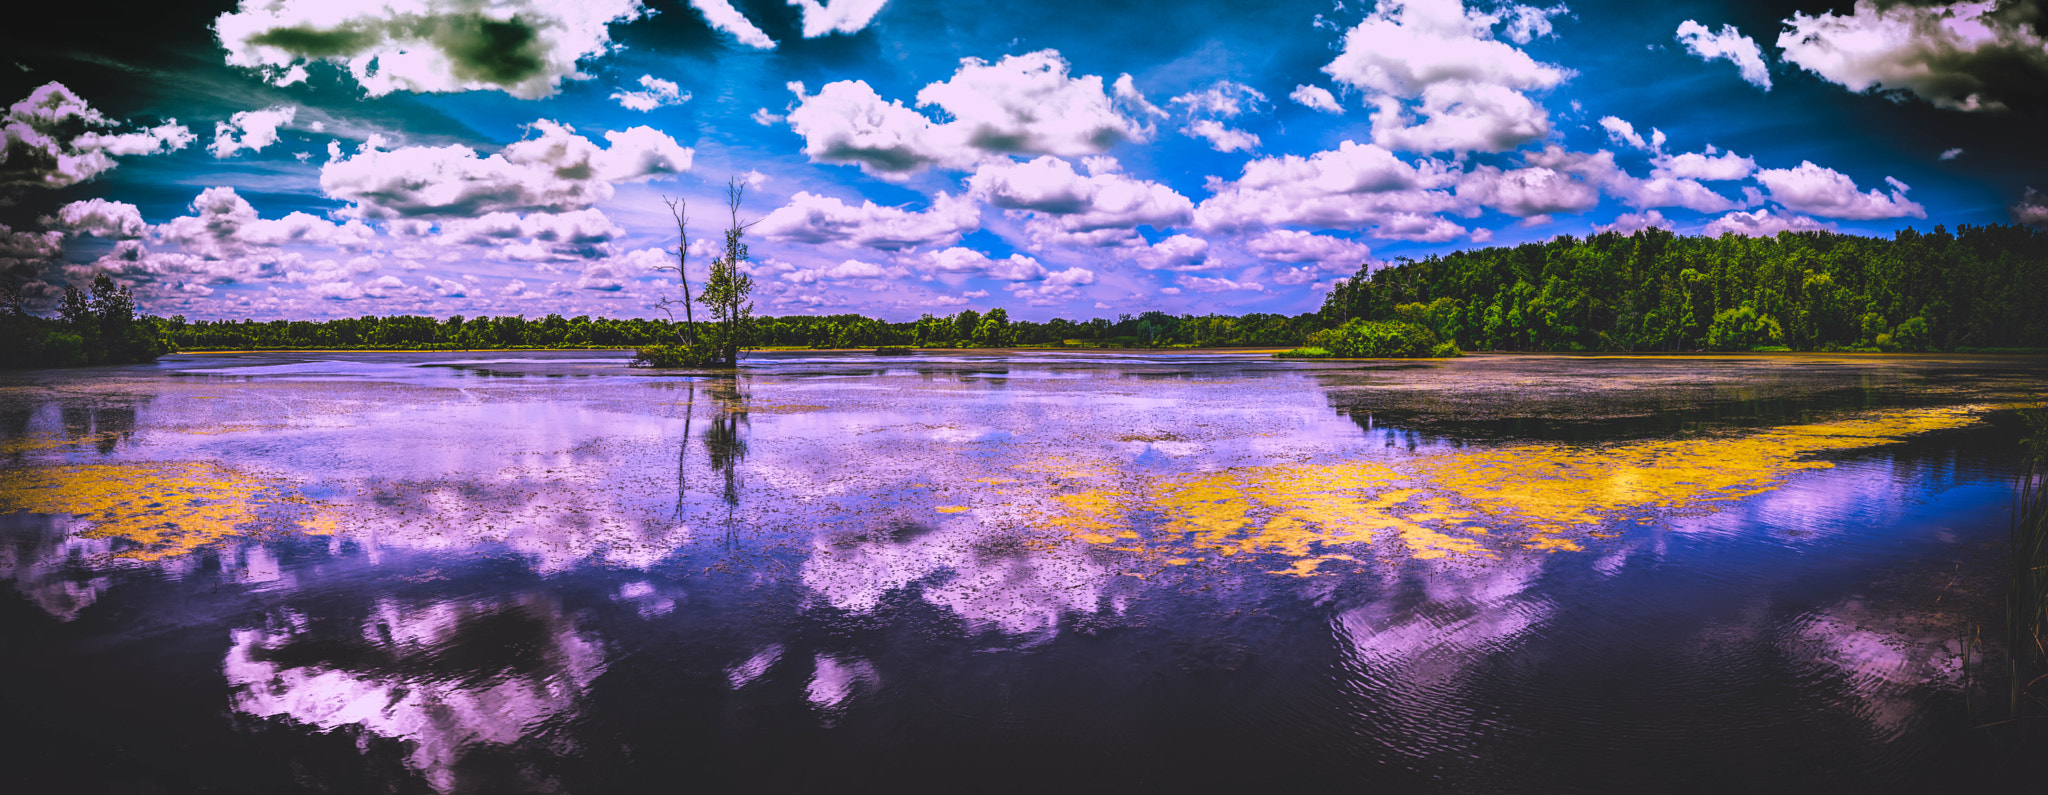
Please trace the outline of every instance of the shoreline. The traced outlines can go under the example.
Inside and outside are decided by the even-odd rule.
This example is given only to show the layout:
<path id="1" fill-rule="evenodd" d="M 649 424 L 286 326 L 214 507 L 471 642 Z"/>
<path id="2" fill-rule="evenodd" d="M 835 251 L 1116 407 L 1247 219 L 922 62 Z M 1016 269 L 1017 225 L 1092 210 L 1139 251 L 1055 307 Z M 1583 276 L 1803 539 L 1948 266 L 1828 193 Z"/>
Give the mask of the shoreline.
<path id="1" fill-rule="evenodd" d="M 1466 351 L 1460 358 L 1489 357 L 1554 357 L 1584 359 L 1743 359 L 1796 358 L 1909 359 L 1930 357 L 2000 359 L 2048 358 L 2048 351 L 2008 352 L 1852 352 L 1798 351 L 1747 352 L 1506 351 Z M 1102 353 L 1152 355 L 1274 354 L 1292 349 L 1283 347 L 1139 348 L 1033 347 L 1007 348 L 910 348 L 914 354 L 951 354 L 974 355 L 1039 353 Z M 461 353 L 510 353 L 635 351 L 637 347 L 604 347 L 600 348 L 503 348 L 434 350 L 317 348 L 188 350 L 172 352 L 168 356 L 310 353 L 440 354 Z M 756 348 L 751 353 L 864 353 L 872 355 L 875 348 Z M 1416 358 L 1349 358 L 1278 359 L 1274 361 L 1317 362 L 1340 361 L 1449 361 L 1445 359 Z"/>

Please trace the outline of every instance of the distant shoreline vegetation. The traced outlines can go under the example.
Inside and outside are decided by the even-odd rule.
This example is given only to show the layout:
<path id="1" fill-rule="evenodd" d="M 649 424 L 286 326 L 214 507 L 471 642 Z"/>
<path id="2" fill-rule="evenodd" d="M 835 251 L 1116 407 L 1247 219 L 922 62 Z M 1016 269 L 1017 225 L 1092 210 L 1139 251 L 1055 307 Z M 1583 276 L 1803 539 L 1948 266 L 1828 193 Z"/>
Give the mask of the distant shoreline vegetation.
<path id="1" fill-rule="evenodd" d="M 1283 348 L 1298 356 L 1439 356 L 1479 350 L 1557 352 L 1816 351 L 1839 352 L 2019 352 L 2048 350 L 2048 232 L 2017 225 L 1963 226 L 1923 233 L 1908 228 L 1890 239 L 1821 232 L 1783 233 L 1773 238 L 1687 237 L 1656 229 L 1464 251 L 1361 270 L 1333 287 L 1319 311 L 1305 314 L 1173 315 L 1158 311 L 1076 322 L 1012 320 L 1002 308 L 891 323 L 855 314 L 750 318 L 745 332 L 751 346 L 776 348 L 1241 347 Z M 456 350 L 522 348 L 632 348 L 675 344 L 685 324 L 649 319 L 377 316 L 319 321 L 197 321 L 135 316 L 110 281 L 88 293 L 72 290 L 62 319 L 30 317 L 15 302 L 1 322 L 11 343 L 0 347 L 0 366 L 17 368 L 146 361 L 166 351 L 315 350 Z"/>

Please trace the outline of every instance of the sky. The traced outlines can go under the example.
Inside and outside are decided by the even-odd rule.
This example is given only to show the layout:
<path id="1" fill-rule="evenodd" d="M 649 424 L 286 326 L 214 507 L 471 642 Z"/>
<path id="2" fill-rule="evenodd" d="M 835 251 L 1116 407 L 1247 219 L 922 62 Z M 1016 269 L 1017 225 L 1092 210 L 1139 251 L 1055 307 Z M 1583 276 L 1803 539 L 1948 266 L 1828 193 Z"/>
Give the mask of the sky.
<path id="1" fill-rule="evenodd" d="M 660 301 L 678 296 L 676 200 L 686 215 L 693 285 L 721 250 L 728 184 L 739 182 L 757 314 L 859 314 L 893 320 L 1003 307 L 1015 318 L 1314 311 L 1335 280 L 1407 257 L 1656 226 L 1684 234 L 1764 235 L 1812 229 L 1875 235 L 1964 224 L 2048 221 L 2048 1 L 1464 4 L 1457 0 L 985 3 L 925 0 L 242 0 L 126 5 L 116 25 L 97 4 L 61 4 L 0 34 L 0 105 L 7 107 L 0 173 L 0 269 L 34 309 L 46 312 L 63 287 L 106 273 L 133 289 L 143 312 L 194 319 L 309 319 L 390 314 L 665 317 Z"/>

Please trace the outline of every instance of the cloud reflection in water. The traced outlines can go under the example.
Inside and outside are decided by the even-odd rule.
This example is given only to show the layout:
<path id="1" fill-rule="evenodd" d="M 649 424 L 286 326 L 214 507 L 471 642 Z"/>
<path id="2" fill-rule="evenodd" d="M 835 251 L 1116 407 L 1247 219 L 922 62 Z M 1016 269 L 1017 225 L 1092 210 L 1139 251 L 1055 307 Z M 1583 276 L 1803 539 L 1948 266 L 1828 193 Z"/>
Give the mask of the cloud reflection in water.
<path id="1" fill-rule="evenodd" d="M 407 762 L 441 793 L 457 789 L 459 762 L 469 749 L 482 744 L 510 745 L 575 716 L 578 700 L 606 665 L 603 644 L 584 633 L 547 597 L 531 596 L 407 605 L 390 599 L 377 602 L 370 615 L 354 622 L 343 619 L 315 620 L 291 611 L 273 615 L 267 627 L 236 629 L 222 671 L 236 691 L 232 708 L 248 715 L 280 718 L 326 731 L 353 724 L 369 732 L 410 744 Z"/>

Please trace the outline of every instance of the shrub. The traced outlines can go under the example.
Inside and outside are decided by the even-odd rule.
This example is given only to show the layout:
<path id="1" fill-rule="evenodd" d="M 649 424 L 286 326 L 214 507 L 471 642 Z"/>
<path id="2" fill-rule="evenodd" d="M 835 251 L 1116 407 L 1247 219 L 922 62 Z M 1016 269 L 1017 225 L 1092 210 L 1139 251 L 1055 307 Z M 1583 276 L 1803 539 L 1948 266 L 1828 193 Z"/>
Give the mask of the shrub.
<path id="1" fill-rule="evenodd" d="M 1302 347 L 1273 354 L 1273 358 L 1302 358 L 1307 359 L 1332 358 L 1336 355 L 1327 349 L 1317 347 Z"/>
<path id="2" fill-rule="evenodd" d="M 86 365 L 88 361 L 85 342 L 80 335 L 62 331 L 52 331 L 43 338 L 40 359 L 36 364 L 40 366 L 65 367 Z"/>
<path id="3" fill-rule="evenodd" d="M 1903 351 L 1921 352 L 1929 350 L 1931 339 L 1929 324 L 1922 317 L 1916 316 L 1900 323 L 1892 333 L 1893 344 Z"/>
<path id="4" fill-rule="evenodd" d="M 675 345 L 661 345 L 638 348 L 628 366 L 643 368 L 689 368 L 710 367 L 724 365 L 725 361 L 721 351 L 715 346 L 703 344 L 694 345 L 679 344 Z"/>
<path id="5" fill-rule="evenodd" d="M 1423 358 L 1433 356 L 1439 343 L 1435 334 L 1420 325 L 1401 321 L 1374 321 L 1354 319 L 1339 327 L 1310 334 L 1307 347 L 1326 349 L 1339 358 Z"/>
<path id="6" fill-rule="evenodd" d="M 1726 310 L 1715 315 L 1708 331 L 1708 347 L 1717 351 L 1750 351 L 1760 346 L 1774 346 L 1783 344 L 1783 332 L 1778 320 L 1767 314 L 1758 314 L 1751 304 L 1746 302 L 1734 309 Z"/>

